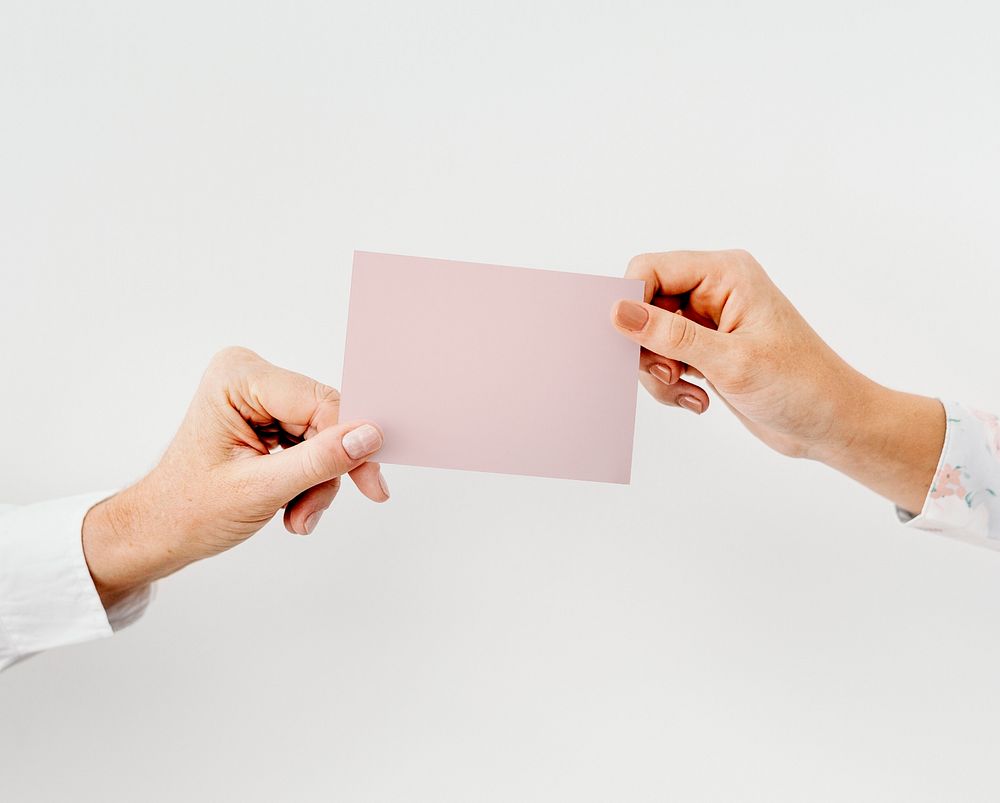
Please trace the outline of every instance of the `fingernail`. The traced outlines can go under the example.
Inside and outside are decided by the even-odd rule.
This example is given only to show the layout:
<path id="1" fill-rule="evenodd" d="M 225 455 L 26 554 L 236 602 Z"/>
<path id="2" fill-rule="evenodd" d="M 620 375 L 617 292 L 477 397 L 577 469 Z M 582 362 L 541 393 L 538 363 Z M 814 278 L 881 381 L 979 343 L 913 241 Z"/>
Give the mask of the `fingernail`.
<path id="1" fill-rule="evenodd" d="M 677 404 L 682 407 L 700 415 L 704 409 L 701 401 L 697 397 L 685 394 L 677 397 Z"/>
<path id="2" fill-rule="evenodd" d="M 641 330 L 646 324 L 648 320 L 648 312 L 643 305 L 629 301 L 620 301 L 617 307 L 615 320 L 618 325 L 630 331 L 636 332 Z"/>
<path id="3" fill-rule="evenodd" d="M 666 365 L 656 364 L 649 367 L 649 373 L 658 380 L 668 385 L 673 384 L 674 380 L 671 371 Z"/>
<path id="4" fill-rule="evenodd" d="M 377 478 L 380 487 L 383 492 L 387 498 L 391 495 L 385 479 L 383 475 L 380 470 Z"/>
<path id="5" fill-rule="evenodd" d="M 312 534 L 322 515 L 323 510 L 317 510 L 308 516 L 305 522 L 305 534 Z"/>
<path id="6" fill-rule="evenodd" d="M 365 424 L 348 432 L 343 438 L 342 443 L 345 450 L 352 459 L 360 459 L 378 450 L 382 444 L 382 436 L 378 429 L 371 425 Z"/>

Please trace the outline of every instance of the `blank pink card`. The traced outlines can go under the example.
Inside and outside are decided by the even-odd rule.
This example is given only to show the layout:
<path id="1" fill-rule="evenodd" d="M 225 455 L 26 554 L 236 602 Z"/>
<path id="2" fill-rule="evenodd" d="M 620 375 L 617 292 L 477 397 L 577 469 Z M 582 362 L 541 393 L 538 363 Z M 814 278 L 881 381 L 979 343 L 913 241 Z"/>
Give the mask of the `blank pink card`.
<path id="1" fill-rule="evenodd" d="M 643 300 L 643 283 L 637 280 L 355 251 L 343 380 L 341 420 L 370 419 L 382 426 L 386 441 L 376 460 L 389 463 L 623 483 L 629 483 L 635 418 L 639 347 L 612 329 L 609 312 L 617 298 Z"/>

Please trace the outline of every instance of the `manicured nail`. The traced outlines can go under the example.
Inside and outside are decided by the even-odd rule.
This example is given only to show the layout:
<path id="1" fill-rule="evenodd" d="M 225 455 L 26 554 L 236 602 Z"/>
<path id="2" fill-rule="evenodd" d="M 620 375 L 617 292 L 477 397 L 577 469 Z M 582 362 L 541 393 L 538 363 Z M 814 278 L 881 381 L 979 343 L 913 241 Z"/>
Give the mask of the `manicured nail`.
<path id="1" fill-rule="evenodd" d="M 342 443 L 345 450 L 351 458 L 356 460 L 371 454 L 382 447 L 382 436 L 378 429 L 371 425 L 365 424 L 348 432 L 343 438 Z"/>
<path id="2" fill-rule="evenodd" d="M 648 312 L 643 305 L 629 301 L 620 301 L 617 306 L 615 319 L 617 324 L 623 328 L 633 332 L 637 332 L 643 329 L 648 320 Z"/>
<path id="3" fill-rule="evenodd" d="M 697 397 L 685 394 L 679 396 L 677 399 L 677 404 L 682 407 L 700 415 L 705 410 L 702 403 Z"/>
<path id="4" fill-rule="evenodd" d="M 671 371 L 667 366 L 660 364 L 656 364 L 649 367 L 649 373 L 658 380 L 668 385 L 673 384 L 674 380 Z"/>
<path id="5" fill-rule="evenodd" d="M 380 487 L 385 495 L 387 499 L 391 496 L 385 479 L 383 475 L 380 470 L 377 478 Z"/>
<path id="6" fill-rule="evenodd" d="M 305 534 L 310 534 L 313 532 L 321 517 L 323 512 L 322 510 L 317 510 L 308 516 L 305 522 Z"/>

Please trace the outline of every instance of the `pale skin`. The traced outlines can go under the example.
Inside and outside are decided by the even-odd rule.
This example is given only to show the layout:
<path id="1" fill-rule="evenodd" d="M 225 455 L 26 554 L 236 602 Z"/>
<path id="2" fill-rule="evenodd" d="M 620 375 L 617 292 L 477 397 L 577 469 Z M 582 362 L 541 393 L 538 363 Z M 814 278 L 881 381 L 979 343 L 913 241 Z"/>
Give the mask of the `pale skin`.
<path id="1" fill-rule="evenodd" d="M 339 490 L 341 476 L 348 473 L 360 491 L 374 502 L 385 502 L 390 496 L 378 463 L 369 460 L 382 446 L 382 431 L 372 422 L 339 423 L 339 392 L 300 374 L 276 367 L 249 350 L 232 347 L 217 354 L 207 370 L 179 430 L 157 466 L 138 483 L 94 507 L 85 518 L 82 533 L 85 558 L 105 607 L 190 563 L 231 549 L 258 531 L 283 507 L 285 529 L 296 534 L 309 534 Z"/>
<path id="2" fill-rule="evenodd" d="M 753 435 L 781 454 L 818 460 L 847 475 L 910 512 L 919 513 L 932 482 L 943 443 L 946 423 L 943 407 L 937 400 L 885 388 L 852 368 L 817 335 L 749 253 L 743 251 L 646 253 L 632 259 L 625 275 L 645 281 L 645 304 L 620 300 L 611 311 L 614 328 L 641 345 L 640 381 L 653 397 L 664 404 L 681 406 L 699 414 L 708 409 L 709 397 L 703 388 L 682 378 L 685 374 L 704 379 Z"/>

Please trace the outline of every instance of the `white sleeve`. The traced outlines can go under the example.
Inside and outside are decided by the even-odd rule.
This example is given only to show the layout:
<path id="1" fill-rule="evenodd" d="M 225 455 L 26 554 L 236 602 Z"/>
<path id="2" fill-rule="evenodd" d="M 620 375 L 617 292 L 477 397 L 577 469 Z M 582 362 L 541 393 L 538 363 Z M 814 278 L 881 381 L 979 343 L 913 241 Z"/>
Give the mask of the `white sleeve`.
<path id="1" fill-rule="evenodd" d="M 973 409 L 954 402 L 943 402 L 947 420 L 945 441 L 933 481 L 919 516 L 897 509 L 900 520 L 910 527 L 935 531 L 956 539 L 1000 551 L 1000 420 L 996 415 Z"/>
<path id="2" fill-rule="evenodd" d="M 152 590 L 146 587 L 105 611 L 85 561 L 82 543 L 82 524 L 87 511 L 113 494 L 104 492 L 21 506 L 0 506 L 0 671 L 34 653 L 60 646 L 108 636 L 139 618 L 148 604 Z"/>

